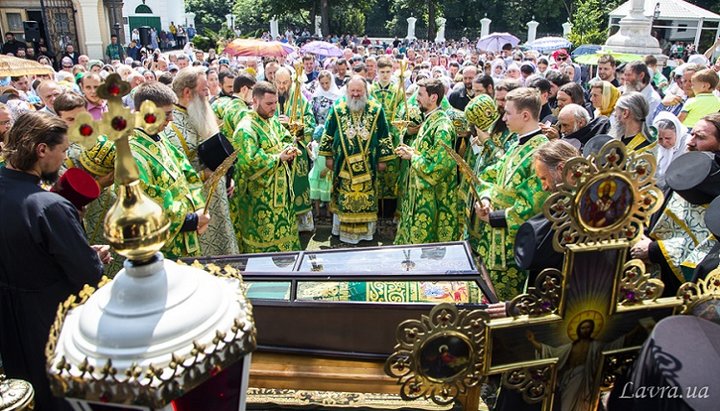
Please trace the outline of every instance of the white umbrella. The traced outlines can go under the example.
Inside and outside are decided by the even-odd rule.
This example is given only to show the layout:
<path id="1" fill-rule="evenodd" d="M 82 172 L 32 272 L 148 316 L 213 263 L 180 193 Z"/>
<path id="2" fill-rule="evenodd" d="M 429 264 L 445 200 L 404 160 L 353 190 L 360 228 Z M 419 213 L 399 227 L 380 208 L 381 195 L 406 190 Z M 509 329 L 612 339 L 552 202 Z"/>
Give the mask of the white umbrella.
<path id="1" fill-rule="evenodd" d="M 566 39 L 561 37 L 543 37 L 539 38 L 532 42 L 526 45 L 532 49 L 537 50 L 543 52 L 547 52 L 556 50 L 564 48 L 569 48 L 573 44 Z"/>
<path id="2" fill-rule="evenodd" d="M 488 51 L 497 52 L 501 50 L 504 45 L 509 43 L 513 48 L 519 44 L 520 40 L 516 37 L 509 33 L 505 32 L 503 33 L 492 33 L 479 39 L 476 48 L 481 50 Z"/>

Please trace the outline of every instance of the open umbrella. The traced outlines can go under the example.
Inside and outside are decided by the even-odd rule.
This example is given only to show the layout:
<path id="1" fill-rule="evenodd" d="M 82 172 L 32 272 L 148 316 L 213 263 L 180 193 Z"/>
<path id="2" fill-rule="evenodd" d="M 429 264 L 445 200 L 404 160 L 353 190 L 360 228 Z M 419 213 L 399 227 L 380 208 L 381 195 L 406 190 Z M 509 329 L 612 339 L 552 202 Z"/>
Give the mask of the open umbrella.
<path id="1" fill-rule="evenodd" d="M 476 43 L 476 48 L 480 50 L 496 52 L 501 51 L 504 45 L 510 43 L 513 48 L 518 45 L 520 41 L 518 38 L 511 34 L 506 32 L 501 33 L 492 33 L 479 39 L 477 45 Z"/>
<path id="2" fill-rule="evenodd" d="M 50 67 L 32 60 L 23 59 L 11 56 L 4 55 L 0 55 L 0 77 L 14 76 L 35 75 L 41 74 L 54 75 L 54 70 Z"/>
<path id="3" fill-rule="evenodd" d="M 295 51 L 295 48 L 287 44 L 276 41 L 267 42 L 262 40 L 254 39 L 235 39 L 227 45 L 223 52 L 229 55 L 234 56 L 259 57 L 274 57 L 285 56 Z"/>
<path id="4" fill-rule="evenodd" d="M 548 52 L 565 48 L 569 48 L 573 45 L 567 39 L 560 37 L 543 37 L 537 39 L 532 42 L 527 44 L 528 47 L 534 50 L 537 50 L 541 52 Z"/>
<path id="5" fill-rule="evenodd" d="M 596 45 L 586 44 L 578 47 L 573 50 L 571 54 L 572 57 L 575 58 L 579 56 L 589 54 L 593 54 L 598 52 L 602 49 L 602 45 Z"/>
<path id="6" fill-rule="evenodd" d="M 342 50 L 335 45 L 331 43 L 323 41 L 312 41 L 307 43 L 300 48 L 301 53 L 307 53 L 314 54 L 319 56 L 328 57 L 338 57 L 343 55 Z"/>
<path id="7" fill-rule="evenodd" d="M 617 62 L 626 63 L 634 61 L 643 61 L 644 57 L 640 55 L 625 53 L 619 53 L 607 51 L 600 50 L 593 54 L 587 54 L 583 55 L 573 58 L 573 62 L 580 64 L 589 65 L 597 65 L 598 61 L 602 55 L 612 55 Z"/>

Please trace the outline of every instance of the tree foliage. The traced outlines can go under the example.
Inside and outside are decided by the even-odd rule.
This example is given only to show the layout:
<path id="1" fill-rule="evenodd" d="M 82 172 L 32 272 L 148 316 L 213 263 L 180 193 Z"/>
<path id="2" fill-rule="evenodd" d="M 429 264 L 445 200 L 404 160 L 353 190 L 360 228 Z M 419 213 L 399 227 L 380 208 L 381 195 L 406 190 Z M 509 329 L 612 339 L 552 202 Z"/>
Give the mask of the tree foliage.
<path id="1" fill-rule="evenodd" d="M 607 22 L 608 15 L 600 0 L 579 0 L 578 4 L 572 19 L 573 27 L 571 33 L 567 39 L 577 46 L 584 44 L 603 44 L 607 38 L 608 34 L 607 29 Z"/>
<path id="2" fill-rule="evenodd" d="M 575 44 L 590 43 L 601 43 L 607 37 L 607 13 L 624 0 L 376 0 L 185 0 L 188 11 L 195 12 L 198 17 L 198 28 L 208 27 L 216 31 L 221 28 L 225 20 L 224 16 L 231 10 L 235 14 L 238 27 L 246 33 L 256 30 L 268 30 L 271 17 L 277 18 L 283 31 L 287 26 L 313 29 L 315 16 L 323 16 L 322 33 L 350 33 L 358 35 L 405 37 L 407 29 L 407 18 L 412 16 L 418 19 L 416 26 L 416 35 L 420 38 L 435 38 L 435 19 L 440 16 L 446 19 L 446 38 L 475 37 L 480 34 L 480 20 L 486 16 L 492 20 L 490 32 L 508 31 L 523 39 L 527 32 L 527 22 L 534 18 L 539 24 L 537 37 L 562 34 L 561 25 L 570 18 L 574 26 L 572 39 Z M 720 11 L 720 0 L 691 0 L 694 4 L 714 11 Z"/>
<path id="3" fill-rule="evenodd" d="M 192 12 L 196 14 L 196 27 L 201 34 L 204 28 L 208 28 L 214 31 L 220 30 L 225 23 L 226 25 L 225 15 L 231 12 L 232 3 L 226 0 L 185 0 L 186 8 L 187 12 Z"/>

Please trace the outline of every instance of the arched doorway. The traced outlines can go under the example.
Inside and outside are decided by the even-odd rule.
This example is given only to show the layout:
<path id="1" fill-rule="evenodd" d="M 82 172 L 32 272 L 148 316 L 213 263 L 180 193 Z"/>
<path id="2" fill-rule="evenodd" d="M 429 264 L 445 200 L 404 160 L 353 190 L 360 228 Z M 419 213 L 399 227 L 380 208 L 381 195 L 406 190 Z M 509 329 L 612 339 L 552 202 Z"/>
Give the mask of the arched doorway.
<path id="1" fill-rule="evenodd" d="M 129 16 L 128 20 L 130 33 L 134 29 L 139 27 L 144 26 L 154 27 L 158 33 L 161 31 L 161 17 L 154 15 L 152 9 L 145 4 L 144 0 L 143 3 L 139 5 L 135 8 L 134 15 Z"/>

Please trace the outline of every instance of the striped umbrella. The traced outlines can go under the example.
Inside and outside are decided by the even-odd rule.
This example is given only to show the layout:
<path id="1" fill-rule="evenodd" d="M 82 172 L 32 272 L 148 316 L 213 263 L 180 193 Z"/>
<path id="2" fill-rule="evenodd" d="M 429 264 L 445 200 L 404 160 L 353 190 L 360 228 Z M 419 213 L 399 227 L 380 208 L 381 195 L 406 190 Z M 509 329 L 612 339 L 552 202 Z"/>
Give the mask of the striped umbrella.
<path id="1" fill-rule="evenodd" d="M 11 56 L 4 55 L 0 55 L 0 77 L 14 76 L 35 75 L 45 74 L 48 75 L 54 75 L 54 71 L 51 66 L 47 66 L 32 60 L 23 59 Z"/>
<path id="2" fill-rule="evenodd" d="M 257 39 L 235 39 L 227 45 L 223 52 L 224 53 L 233 56 L 260 57 L 274 57 L 285 56 L 295 51 L 294 47 L 287 44 L 276 41 L 271 41 L 269 42 Z"/>

